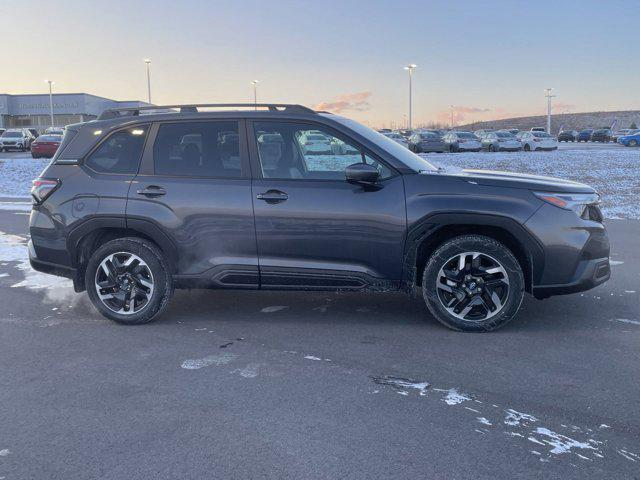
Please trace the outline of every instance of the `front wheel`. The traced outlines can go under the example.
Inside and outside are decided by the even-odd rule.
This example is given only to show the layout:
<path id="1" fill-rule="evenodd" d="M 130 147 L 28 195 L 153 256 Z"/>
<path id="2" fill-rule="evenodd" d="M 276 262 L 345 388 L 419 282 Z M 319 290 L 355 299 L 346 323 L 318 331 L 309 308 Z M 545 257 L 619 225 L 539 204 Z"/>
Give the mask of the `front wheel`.
<path id="1" fill-rule="evenodd" d="M 515 316 L 518 311 L 524 296 L 524 277 L 519 263 L 510 250 L 499 242 L 489 237 L 477 235 L 463 235 L 449 240 L 439 247 L 428 260 L 423 273 L 422 286 L 423 297 L 429 310 L 439 322 L 454 330 L 473 332 L 491 331 L 503 326 Z"/>
<path id="2" fill-rule="evenodd" d="M 124 324 L 140 324 L 150 322 L 167 307 L 173 292 L 173 283 L 171 274 L 163 258 L 161 251 L 152 243 L 141 238 L 129 237 L 109 241 L 93 253 L 87 265 L 85 279 L 88 295 L 93 304 L 102 315 L 116 322 Z"/>

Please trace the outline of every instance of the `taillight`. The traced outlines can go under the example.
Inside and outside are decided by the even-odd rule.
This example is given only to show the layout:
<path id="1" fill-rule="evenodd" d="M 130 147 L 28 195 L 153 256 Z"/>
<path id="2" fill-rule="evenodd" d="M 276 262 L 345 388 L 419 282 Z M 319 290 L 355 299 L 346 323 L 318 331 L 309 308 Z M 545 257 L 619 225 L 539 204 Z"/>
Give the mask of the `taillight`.
<path id="1" fill-rule="evenodd" d="M 60 186 L 61 182 L 57 179 L 50 179 L 38 178 L 32 181 L 31 195 L 37 204 L 41 203 L 45 200 Z"/>

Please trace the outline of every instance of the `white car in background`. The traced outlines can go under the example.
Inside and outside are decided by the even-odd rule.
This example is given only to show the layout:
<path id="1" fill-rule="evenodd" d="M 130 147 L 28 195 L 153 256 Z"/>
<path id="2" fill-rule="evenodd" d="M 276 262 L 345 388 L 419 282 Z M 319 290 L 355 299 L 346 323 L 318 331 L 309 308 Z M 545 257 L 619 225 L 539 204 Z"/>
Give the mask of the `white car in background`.
<path id="1" fill-rule="evenodd" d="M 482 145 L 479 138 L 473 132 L 459 131 L 450 131 L 444 135 L 443 140 L 448 146 L 450 152 L 456 152 L 471 151 L 476 152 L 480 151 Z"/>
<path id="2" fill-rule="evenodd" d="M 300 139 L 300 143 L 302 146 L 304 154 L 315 154 L 319 155 L 324 154 L 332 154 L 333 151 L 330 139 L 321 133 L 308 132 L 301 135 Z"/>
<path id="3" fill-rule="evenodd" d="M 520 132 L 517 136 L 521 143 L 524 151 L 532 151 L 543 150 L 550 151 L 558 149 L 558 142 L 556 138 L 545 132 L 535 131 L 530 131 L 528 132 Z"/>
<path id="4" fill-rule="evenodd" d="M 395 132 L 390 132 L 388 133 L 383 133 L 383 135 L 389 138 L 399 144 L 407 148 L 408 148 L 408 143 L 407 139 L 400 134 Z"/>

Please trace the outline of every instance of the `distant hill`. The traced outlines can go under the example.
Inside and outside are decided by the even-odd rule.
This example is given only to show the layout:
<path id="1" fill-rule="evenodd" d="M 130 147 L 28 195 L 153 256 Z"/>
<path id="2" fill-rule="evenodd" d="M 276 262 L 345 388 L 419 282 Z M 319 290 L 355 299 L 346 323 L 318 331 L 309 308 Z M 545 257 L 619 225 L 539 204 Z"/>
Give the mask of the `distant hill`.
<path id="1" fill-rule="evenodd" d="M 560 127 L 564 129 L 569 129 L 580 130 L 588 128 L 608 128 L 616 118 L 617 120 L 616 129 L 627 128 L 634 122 L 640 129 L 640 110 L 632 110 L 630 111 L 598 112 L 593 112 L 562 114 L 553 114 L 551 128 L 552 133 L 557 134 Z M 538 116 L 521 117 L 489 121 L 477 122 L 457 127 L 458 128 L 472 131 L 482 129 L 492 129 L 515 128 L 522 130 L 528 130 L 533 127 L 546 127 L 547 115 Z"/>

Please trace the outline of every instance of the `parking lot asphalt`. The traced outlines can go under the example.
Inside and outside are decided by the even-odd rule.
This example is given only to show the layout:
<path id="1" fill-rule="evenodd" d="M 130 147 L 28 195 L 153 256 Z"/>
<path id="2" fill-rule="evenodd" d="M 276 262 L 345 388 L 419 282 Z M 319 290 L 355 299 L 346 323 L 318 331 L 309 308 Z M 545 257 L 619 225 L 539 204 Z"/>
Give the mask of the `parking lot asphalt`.
<path id="1" fill-rule="evenodd" d="M 640 284 L 639 221 L 630 220 L 608 221 L 612 242 L 613 276 L 609 282 L 589 292 L 539 301 L 526 297 L 520 316 L 501 330 L 488 334 L 463 334 L 447 330 L 430 317 L 421 300 L 398 294 L 178 291 L 168 311 L 153 324 L 134 327 L 116 325 L 96 314 L 84 294 L 76 295 L 67 288 L 37 289 L 37 282 L 22 282 L 27 273 L 14 258 L 18 239 L 26 238 L 28 217 L 22 205 L 0 212 L 0 479 L 295 478 L 299 479 L 372 478 L 487 478 L 640 479 Z"/>

